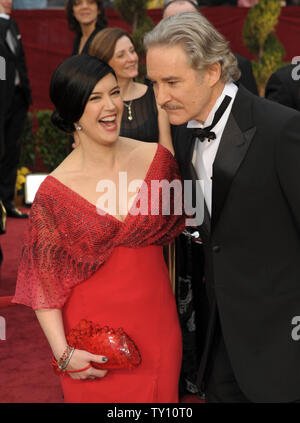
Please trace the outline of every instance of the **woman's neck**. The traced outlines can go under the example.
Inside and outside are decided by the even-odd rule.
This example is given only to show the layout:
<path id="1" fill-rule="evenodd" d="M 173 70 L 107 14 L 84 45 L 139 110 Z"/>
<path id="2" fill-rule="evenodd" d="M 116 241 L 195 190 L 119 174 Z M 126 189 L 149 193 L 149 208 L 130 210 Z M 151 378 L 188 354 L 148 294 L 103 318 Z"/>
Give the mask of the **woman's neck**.
<path id="1" fill-rule="evenodd" d="M 135 83 L 133 79 L 132 78 L 128 79 L 126 79 L 118 78 L 118 83 L 120 87 L 120 89 L 121 95 L 124 101 L 129 101 L 133 99 L 135 97 L 136 93 Z"/>
<path id="2" fill-rule="evenodd" d="M 87 40 L 92 33 L 95 29 L 96 25 L 96 22 L 92 22 L 86 25 L 80 25 L 82 37 L 81 35 L 81 39 L 82 38 L 86 40 Z"/>
<path id="3" fill-rule="evenodd" d="M 103 167 L 107 169 L 112 169 L 116 168 L 118 160 L 119 154 L 118 154 L 120 147 L 120 140 L 117 140 L 114 144 L 105 146 L 103 145 L 98 145 L 94 143 L 90 143 L 79 144 L 72 153 L 78 161 L 78 165 L 82 172 L 91 175 L 99 173 L 99 167 Z"/>

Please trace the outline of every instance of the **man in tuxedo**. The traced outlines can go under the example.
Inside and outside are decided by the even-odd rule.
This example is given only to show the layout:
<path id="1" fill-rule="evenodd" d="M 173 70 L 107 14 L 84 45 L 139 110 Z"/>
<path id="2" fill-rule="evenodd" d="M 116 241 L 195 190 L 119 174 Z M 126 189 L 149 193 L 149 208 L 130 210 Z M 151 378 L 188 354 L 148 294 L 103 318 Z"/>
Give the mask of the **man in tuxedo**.
<path id="1" fill-rule="evenodd" d="M 277 102 L 284 105 L 295 109 L 300 111 L 300 63 L 296 64 L 291 64 L 280 68 L 272 74 L 266 86 L 265 97 L 269 99 Z"/>
<path id="2" fill-rule="evenodd" d="M 257 85 L 253 73 L 251 62 L 246 58 L 236 53 L 233 53 L 237 60 L 239 68 L 241 72 L 241 76 L 237 83 L 243 84 L 249 91 L 255 94 L 259 94 L 258 93 Z M 168 1 L 165 1 L 165 5 L 163 9 L 163 18 L 166 18 L 175 14 L 183 12 L 187 12 L 192 11 L 200 13 L 200 9 L 198 5 L 196 0 L 172 0 Z"/>
<path id="3" fill-rule="evenodd" d="M 196 382 L 205 393 L 207 402 L 292 402 L 300 400 L 299 336 L 300 272 L 300 194 L 298 178 L 300 163 L 300 113 L 252 94 L 242 86 L 236 86 L 233 82 L 239 78 L 239 70 L 224 38 L 202 15 L 194 13 L 180 13 L 164 20 L 145 36 L 145 43 L 148 78 L 153 82 L 157 102 L 168 114 L 171 124 L 176 125 L 174 136 L 175 153 L 184 181 L 193 181 L 196 188 L 199 180 L 203 181 L 196 193 L 196 210 L 204 205 L 203 221 L 197 227 L 203 243 L 205 258 L 205 284 L 209 307 L 205 340 Z M 193 267 L 200 264 L 194 258 Z M 189 195 L 189 203 L 193 196 Z"/>
<path id="4" fill-rule="evenodd" d="M 0 161 L 4 154 L 4 116 L 6 92 L 7 85 L 6 78 L 6 63 L 4 55 L 5 55 L 5 47 L 1 40 L 1 35 L 0 38 Z M 0 268 L 3 261 L 3 254 L 2 249 L 0 244 Z M 1 202 L 0 204 L 0 219 L 3 219 L 3 215 L 4 211 L 1 207 Z M 0 3 L 0 14 L 5 12 L 4 8 Z M 1 201 L 1 196 L 0 200 Z"/>
<path id="5" fill-rule="evenodd" d="M 182 395 L 190 393 L 196 393 L 200 396 L 204 394 L 198 389 L 196 381 L 196 370 L 199 364 L 199 358 L 203 351 L 203 344 L 202 340 L 205 334 L 207 323 L 207 302 L 204 291 L 205 288 L 204 283 L 199 284 L 197 281 L 204 280 L 204 253 L 202 244 L 194 238 L 194 231 L 185 231 L 182 235 L 177 238 L 176 243 L 176 277 L 178 290 L 177 295 L 178 307 L 184 343 L 183 342 L 184 359 L 182 365 L 180 381 L 180 392 Z M 196 0 L 166 0 L 163 8 L 162 17 L 166 18 L 182 12 L 192 12 L 201 13 L 198 4 Z M 256 82 L 253 74 L 251 62 L 247 59 L 235 53 L 233 53 L 238 62 L 238 66 L 241 72 L 241 76 L 236 82 L 244 85 L 251 93 L 258 94 Z M 199 264 L 197 267 L 189 265 L 191 262 L 190 257 L 196 257 Z M 195 309 L 194 304 L 196 302 L 201 305 Z"/>
<path id="6" fill-rule="evenodd" d="M 5 100 L 6 92 L 5 94 L 6 86 L 6 79 L 5 81 L 6 73 L 6 64 L 5 60 L 2 60 L 3 56 L 3 50 L 0 42 L 0 67 L 1 65 L 0 74 L 0 160 L 4 153 L 4 116 Z"/>
<path id="7" fill-rule="evenodd" d="M 0 160 L 4 153 L 4 120 L 5 112 L 4 114 L 5 106 L 6 90 L 7 86 L 6 73 L 6 63 L 5 56 L 6 48 L 3 38 L 0 33 Z M 0 3 L 0 15 L 4 13 L 4 8 Z"/>
<path id="8" fill-rule="evenodd" d="M 10 17 L 12 6 L 12 0 L 0 0 L 0 7 L 2 7 L 2 13 L 0 13 L 0 37 L 1 55 L 4 57 L 6 65 L 5 98 L 5 102 L 0 102 L 1 111 L 0 115 L 4 116 L 3 131 L 3 148 L 4 152 L 0 161 L 0 195 L 7 212 L 7 216 L 12 217 L 21 218 L 28 217 L 28 213 L 23 213 L 16 208 L 14 202 L 15 186 L 19 161 L 21 150 L 20 138 L 24 127 L 29 106 L 31 103 L 31 92 L 28 78 L 24 52 L 18 27 L 16 22 Z"/>

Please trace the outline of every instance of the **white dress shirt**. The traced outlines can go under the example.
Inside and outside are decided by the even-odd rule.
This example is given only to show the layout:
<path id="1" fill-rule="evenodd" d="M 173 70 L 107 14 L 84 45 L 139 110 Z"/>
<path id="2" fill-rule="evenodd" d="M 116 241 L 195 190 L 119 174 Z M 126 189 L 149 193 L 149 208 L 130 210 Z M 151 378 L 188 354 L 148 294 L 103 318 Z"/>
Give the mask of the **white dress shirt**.
<path id="1" fill-rule="evenodd" d="M 205 200 L 208 210 L 211 216 L 212 194 L 212 183 L 213 165 L 218 149 L 223 132 L 230 114 L 233 102 L 237 92 L 238 88 L 234 83 L 226 83 L 222 93 L 211 110 L 206 120 L 203 124 L 195 120 L 189 121 L 187 125 L 188 128 L 203 128 L 211 125 L 216 111 L 226 95 L 230 96 L 232 99 L 219 121 L 212 130 L 216 135 L 216 139 L 209 141 L 206 139 L 202 142 L 196 139 L 192 161 L 199 180 L 203 181 L 202 187 Z"/>

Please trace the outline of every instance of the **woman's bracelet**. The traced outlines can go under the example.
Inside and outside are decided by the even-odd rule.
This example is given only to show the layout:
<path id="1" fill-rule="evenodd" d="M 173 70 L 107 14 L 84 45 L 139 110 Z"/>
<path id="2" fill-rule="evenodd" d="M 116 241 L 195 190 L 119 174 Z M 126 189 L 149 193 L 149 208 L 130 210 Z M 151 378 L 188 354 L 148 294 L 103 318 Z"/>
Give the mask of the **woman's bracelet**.
<path id="1" fill-rule="evenodd" d="M 58 368 L 62 371 L 64 371 L 67 367 L 70 361 L 72 356 L 75 349 L 76 348 L 70 347 L 68 344 L 64 352 L 57 362 L 58 366 Z"/>
<path id="2" fill-rule="evenodd" d="M 78 373 L 86 370 L 92 367 L 93 366 L 89 365 L 81 369 L 75 370 L 66 370 L 65 373 Z"/>
<path id="3" fill-rule="evenodd" d="M 75 370 L 62 370 L 58 367 L 58 363 L 54 357 L 52 357 L 52 365 L 55 373 L 59 375 L 65 375 L 71 373 L 78 373 L 86 370 L 93 366 L 89 365 L 81 369 Z"/>

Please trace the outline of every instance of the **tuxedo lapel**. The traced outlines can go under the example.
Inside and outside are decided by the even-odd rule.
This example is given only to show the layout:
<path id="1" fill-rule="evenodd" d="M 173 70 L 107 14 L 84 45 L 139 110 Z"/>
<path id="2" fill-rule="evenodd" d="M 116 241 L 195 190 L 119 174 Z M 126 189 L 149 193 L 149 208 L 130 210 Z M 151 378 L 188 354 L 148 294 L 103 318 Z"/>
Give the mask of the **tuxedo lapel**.
<path id="1" fill-rule="evenodd" d="M 18 55 L 20 43 L 19 41 L 20 37 L 17 27 L 12 19 L 11 19 L 7 22 L 9 22 L 7 29 L 6 36 L 7 43 L 12 53 L 16 56 Z"/>
<path id="2" fill-rule="evenodd" d="M 189 131 L 184 124 L 179 130 L 176 137 L 178 146 L 176 150 L 177 152 L 176 156 L 180 167 L 182 178 L 185 182 L 185 192 L 188 191 L 185 197 L 185 210 L 191 210 L 197 207 L 197 216 L 203 218 L 203 221 L 201 225 L 197 226 L 203 240 L 204 239 L 208 239 L 210 231 L 210 217 L 200 185 L 198 176 L 192 162 L 195 143 L 195 139 L 190 130 Z"/>
<path id="3" fill-rule="evenodd" d="M 233 179 L 245 157 L 253 137 L 256 131 L 256 127 L 252 123 L 251 109 L 246 97 L 244 99 L 244 90 L 242 89 L 241 93 L 238 93 L 233 107 L 222 136 L 220 144 L 213 166 L 212 210 L 212 227 L 214 227 L 219 217 L 230 188 Z M 237 123 L 238 118 L 240 126 Z M 241 115 L 242 119 L 239 118 Z"/>

